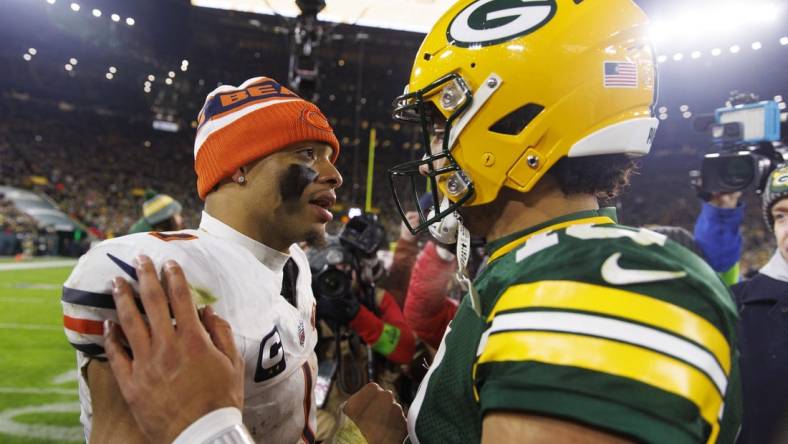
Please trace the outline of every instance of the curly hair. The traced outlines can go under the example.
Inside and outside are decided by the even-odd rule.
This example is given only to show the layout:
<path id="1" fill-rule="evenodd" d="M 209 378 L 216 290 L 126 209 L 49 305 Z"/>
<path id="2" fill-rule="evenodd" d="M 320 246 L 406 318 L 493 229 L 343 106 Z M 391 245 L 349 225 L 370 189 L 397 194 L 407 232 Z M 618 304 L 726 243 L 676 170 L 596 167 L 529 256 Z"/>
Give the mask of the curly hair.
<path id="1" fill-rule="evenodd" d="M 637 168 L 636 159 L 624 154 L 610 154 L 604 155 L 572 158 L 564 157 L 551 167 L 547 173 L 555 178 L 564 194 L 568 195 L 589 193 L 603 199 L 611 199 L 617 197 L 629 183 L 630 176 Z"/>

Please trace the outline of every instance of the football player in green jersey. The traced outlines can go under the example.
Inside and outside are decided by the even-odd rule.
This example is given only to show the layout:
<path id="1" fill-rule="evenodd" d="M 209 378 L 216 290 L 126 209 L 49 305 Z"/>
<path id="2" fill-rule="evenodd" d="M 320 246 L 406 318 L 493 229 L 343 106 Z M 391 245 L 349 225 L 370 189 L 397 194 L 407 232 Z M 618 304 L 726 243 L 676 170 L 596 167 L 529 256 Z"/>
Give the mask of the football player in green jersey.
<path id="1" fill-rule="evenodd" d="M 584 442 L 733 443 L 741 420 L 735 331 L 736 313 L 726 286 L 699 257 L 655 232 L 618 225 L 614 211 L 598 207 L 597 196 L 614 196 L 626 182 L 634 158 L 648 153 L 658 124 L 653 115 L 656 82 L 654 56 L 647 38 L 647 17 L 631 0 L 545 0 L 541 1 L 461 0 L 439 19 L 418 50 L 406 92 L 395 101 L 395 118 L 419 124 L 424 134 L 425 158 L 396 166 L 389 172 L 400 213 L 408 207 L 405 198 L 419 195 L 408 187 L 427 177 L 434 194 L 435 207 L 410 229 L 415 232 L 428 229 L 446 241 L 456 237 L 461 276 L 470 233 L 487 237 L 488 265 L 472 284 L 446 334 L 407 416 L 411 443 Z"/>

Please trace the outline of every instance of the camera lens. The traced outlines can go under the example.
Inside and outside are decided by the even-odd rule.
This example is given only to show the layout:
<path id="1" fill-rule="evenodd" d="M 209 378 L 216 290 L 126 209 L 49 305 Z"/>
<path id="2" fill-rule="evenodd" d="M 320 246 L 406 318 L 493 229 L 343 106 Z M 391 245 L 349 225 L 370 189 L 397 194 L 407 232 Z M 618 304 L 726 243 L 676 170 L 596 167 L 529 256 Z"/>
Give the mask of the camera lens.
<path id="1" fill-rule="evenodd" d="M 318 293 L 320 296 L 331 297 L 341 297 L 346 293 L 349 287 L 349 283 L 346 275 L 340 271 L 335 269 L 331 269 L 324 272 L 318 279 Z"/>
<path id="2" fill-rule="evenodd" d="M 735 189 L 740 189 L 745 187 L 750 184 L 753 179 L 753 168 L 751 160 L 749 157 L 732 157 L 727 159 L 721 171 L 721 180 L 725 185 Z"/>

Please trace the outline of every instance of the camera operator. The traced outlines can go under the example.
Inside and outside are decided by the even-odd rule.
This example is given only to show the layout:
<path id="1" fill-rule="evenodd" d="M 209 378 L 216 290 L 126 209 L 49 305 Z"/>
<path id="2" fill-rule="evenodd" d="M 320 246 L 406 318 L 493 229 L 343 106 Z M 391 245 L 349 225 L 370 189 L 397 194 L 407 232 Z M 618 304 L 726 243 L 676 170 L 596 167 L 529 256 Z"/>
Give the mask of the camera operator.
<path id="1" fill-rule="evenodd" d="M 742 253 L 743 241 L 740 228 L 744 218 L 745 206 L 738 200 L 743 193 L 739 191 L 730 193 L 712 193 L 708 201 L 704 202 L 694 228 L 695 241 L 702 252 L 702 256 L 729 287 L 740 281 L 740 258 Z"/>
<path id="2" fill-rule="evenodd" d="M 316 389 L 316 402 L 318 406 L 318 421 L 317 442 L 334 435 L 340 422 L 341 404 L 367 382 L 374 381 L 391 390 L 397 389 L 396 381 L 400 374 L 400 365 L 410 364 L 415 348 L 415 338 L 406 324 L 398 304 L 389 292 L 377 290 L 375 283 L 385 274 L 384 266 L 377 258 L 377 251 L 385 242 L 385 231 L 373 215 L 363 215 L 352 218 L 338 238 L 330 239 L 326 247 L 309 251 L 310 266 L 313 273 L 313 288 L 317 301 L 317 315 L 321 323 L 318 347 L 319 368 Z"/>

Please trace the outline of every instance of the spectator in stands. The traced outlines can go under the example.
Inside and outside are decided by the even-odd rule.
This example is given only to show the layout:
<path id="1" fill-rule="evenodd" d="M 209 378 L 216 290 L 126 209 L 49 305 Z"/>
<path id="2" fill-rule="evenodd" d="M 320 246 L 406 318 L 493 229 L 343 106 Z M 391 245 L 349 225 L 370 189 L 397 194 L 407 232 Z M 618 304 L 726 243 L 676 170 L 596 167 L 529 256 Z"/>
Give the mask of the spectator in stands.
<path id="1" fill-rule="evenodd" d="M 165 194 L 156 194 L 144 202 L 143 207 L 143 217 L 133 224 L 129 231 L 129 234 L 139 232 L 158 231 L 176 231 L 184 228 L 181 204 L 170 196 Z"/>

